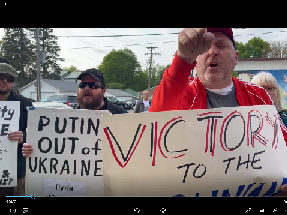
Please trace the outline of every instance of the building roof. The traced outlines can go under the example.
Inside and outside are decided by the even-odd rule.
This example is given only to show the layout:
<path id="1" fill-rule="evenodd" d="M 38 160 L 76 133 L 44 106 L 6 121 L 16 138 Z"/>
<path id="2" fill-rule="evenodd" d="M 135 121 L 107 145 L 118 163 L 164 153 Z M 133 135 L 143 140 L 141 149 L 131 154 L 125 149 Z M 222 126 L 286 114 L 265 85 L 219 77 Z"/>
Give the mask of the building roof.
<path id="1" fill-rule="evenodd" d="M 41 79 L 41 82 L 44 83 L 45 83 L 56 89 L 58 89 L 62 92 L 76 92 L 78 87 L 77 83 L 76 83 L 69 81 L 59 80 L 45 79 Z M 33 84 L 35 85 L 37 83 L 37 79 L 35 80 L 23 87 L 18 90 L 20 91 L 24 89 Z"/>
<path id="2" fill-rule="evenodd" d="M 77 77 L 82 73 L 80 72 L 68 72 L 66 73 L 61 76 L 63 80 L 64 79 L 66 78 L 73 79 L 77 79 Z"/>
<path id="3" fill-rule="evenodd" d="M 119 97 L 131 97 L 133 96 L 128 93 L 122 90 L 118 89 L 106 89 L 107 92 L 114 95 L 114 96 Z"/>
<path id="4" fill-rule="evenodd" d="M 63 76 L 67 73 L 69 73 L 69 71 L 61 71 L 60 74 L 60 76 Z"/>
<path id="5" fill-rule="evenodd" d="M 287 60 L 287 58 L 253 58 L 249 59 L 240 59 L 237 61 L 282 61 Z"/>
<path id="6" fill-rule="evenodd" d="M 67 91 L 75 92 L 77 91 L 77 87 L 78 87 L 77 83 L 76 83 L 69 81 L 58 80 L 46 79 L 41 79 L 42 82 L 44 82 L 53 87 L 60 90 L 62 92 L 69 92 Z"/>
<path id="7" fill-rule="evenodd" d="M 138 92 L 137 92 L 132 89 L 128 89 L 124 90 L 124 91 L 133 96 L 137 97 L 138 96 Z"/>

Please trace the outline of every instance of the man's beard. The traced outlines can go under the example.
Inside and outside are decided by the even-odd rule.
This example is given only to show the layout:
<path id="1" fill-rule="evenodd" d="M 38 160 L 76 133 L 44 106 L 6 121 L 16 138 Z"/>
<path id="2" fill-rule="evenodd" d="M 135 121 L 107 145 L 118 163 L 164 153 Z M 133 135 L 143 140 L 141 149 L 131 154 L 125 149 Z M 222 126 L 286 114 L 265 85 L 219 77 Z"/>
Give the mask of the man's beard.
<path id="1" fill-rule="evenodd" d="M 10 92 L 11 92 L 11 88 L 10 90 L 6 89 L 8 90 L 0 90 L 0 95 L 5 95 Z"/>
<path id="2" fill-rule="evenodd" d="M 83 101 L 83 97 L 80 102 L 79 100 L 79 102 L 80 108 L 83 109 L 95 110 L 100 108 L 103 100 L 104 96 L 101 96 L 97 98 L 98 99 L 93 98 L 94 100 L 88 103 L 84 103 Z"/>

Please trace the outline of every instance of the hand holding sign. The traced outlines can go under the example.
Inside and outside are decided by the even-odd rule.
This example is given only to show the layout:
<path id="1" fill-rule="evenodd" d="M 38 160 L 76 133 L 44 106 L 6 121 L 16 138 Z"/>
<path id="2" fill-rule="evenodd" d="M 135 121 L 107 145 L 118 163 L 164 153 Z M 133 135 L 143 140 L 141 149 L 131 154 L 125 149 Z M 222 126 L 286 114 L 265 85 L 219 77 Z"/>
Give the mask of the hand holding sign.
<path id="1" fill-rule="evenodd" d="M 24 157 L 29 157 L 34 150 L 32 146 L 33 145 L 31 145 L 28 143 L 24 143 L 23 145 L 22 152 Z"/>
<path id="2" fill-rule="evenodd" d="M 8 134 L 8 139 L 11 140 L 17 140 L 19 144 L 23 142 L 23 132 L 21 131 L 15 131 Z"/>
<path id="3" fill-rule="evenodd" d="M 285 185 L 281 185 L 279 189 L 281 192 L 279 192 L 273 195 L 275 196 L 279 196 L 277 197 L 283 196 L 287 196 L 287 184 L 283 184 Z"/>
<path id="4" fill-rule="evenodd" d="M 206 28 L 185 28 L 184 30 L 179 33 L 178 40 L 178 56 L 184 61 L 191 64 L 195 61 L 197 57 L 205 52 L 210 48 L 211 44 L 215 37 L 212 33 L 208 32 Z"/>

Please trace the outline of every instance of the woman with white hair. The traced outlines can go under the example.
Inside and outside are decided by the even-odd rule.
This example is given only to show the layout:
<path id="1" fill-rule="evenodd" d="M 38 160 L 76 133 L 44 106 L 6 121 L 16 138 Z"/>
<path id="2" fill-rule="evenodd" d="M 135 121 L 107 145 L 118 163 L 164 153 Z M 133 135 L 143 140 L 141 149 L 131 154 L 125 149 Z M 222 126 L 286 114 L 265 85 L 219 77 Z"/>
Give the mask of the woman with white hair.
<path id="1" fill-rule="evenodd" d="M 287 112 L 284 108 L 283 106 L 282 99 L 280 92 L 280 88 L 278 83 L 274 76 L 270 73 L 266 72 L 262 72 L 254 76 L 251 82 L 264 88 L 268 93 L 271 97 L 278 112 L 285 126 L 287 126 Z"/>

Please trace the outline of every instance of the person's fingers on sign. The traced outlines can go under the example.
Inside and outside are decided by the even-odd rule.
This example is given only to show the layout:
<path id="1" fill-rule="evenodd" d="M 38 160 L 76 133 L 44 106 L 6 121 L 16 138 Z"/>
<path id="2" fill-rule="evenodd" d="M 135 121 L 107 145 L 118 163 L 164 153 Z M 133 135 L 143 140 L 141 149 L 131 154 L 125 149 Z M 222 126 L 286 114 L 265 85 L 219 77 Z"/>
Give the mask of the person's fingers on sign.
<path id="1" fill-rule="evenodd" d="M 215 38 L 215 37 L 211 32 L 207 32 L 207 28 L 185 28 L 184 30 L 179 33 L 178 40 L 179 41 L 178 48 L 178 56 L 185 61 L 189 63 L 193 63 L 196 60 L 197 56 L 198 56 L 204 53 L 208 50 L 210 49 L 212 42 Z"/>
<path id="2" fill-rule="evenodd" d="M 274 194 L 275 197 L 285 196 L 286 198 L 287 194 L 287 184 L 283 184 L 285 185 L 281 185 L 279 189 L 281 192 L 279 193 Z"/>
<path id="3" fill-rule="evenodd" d="M 23 141 L 23 132 L 21 131 L 15 131 L 8 134 L 8 139 L 11 140 L 17 140 L 20 145 Z"/>
<path id="4" fill-rule="evenodd" d="M 22 152 L 24 157 L 29 157 L 32 153 L 34 150 L 32 146 L 33 145 L 31 145 L 28 143 L 24 143 L 23 145 Z"/>

